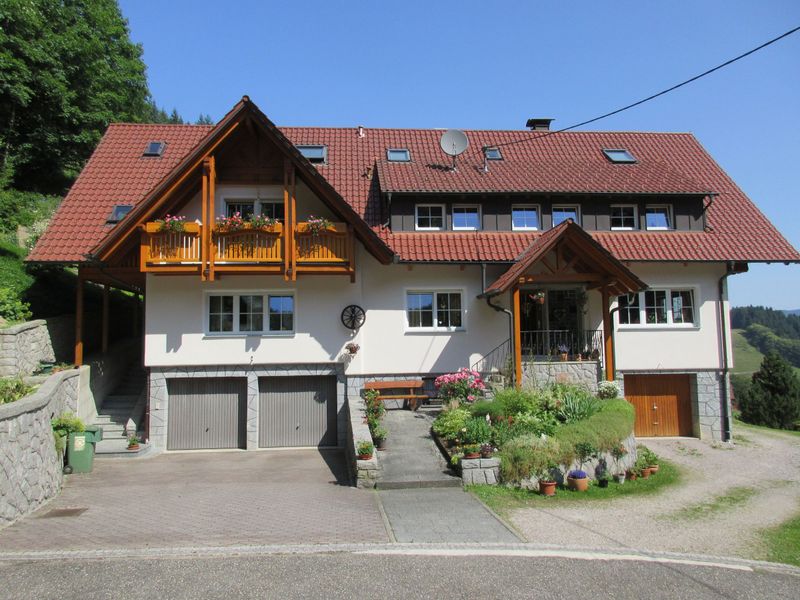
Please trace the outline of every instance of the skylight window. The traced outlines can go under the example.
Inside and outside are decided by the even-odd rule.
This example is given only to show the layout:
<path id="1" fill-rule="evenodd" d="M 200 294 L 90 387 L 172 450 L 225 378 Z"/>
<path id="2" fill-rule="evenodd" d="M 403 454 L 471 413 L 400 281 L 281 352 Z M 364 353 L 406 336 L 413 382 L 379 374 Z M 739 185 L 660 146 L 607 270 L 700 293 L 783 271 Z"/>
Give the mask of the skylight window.
<path id="1" fill-rule="evenodd" d="M 503 160 L 501 152 L 499 148 L 486 148 L 484 151 L 487 160 Z"/>
<path id="2" fill-rule="evenodd" d="M 611 162 L 616 163 L 636 163 L 637 161 L 635 157 L 626 149 L 603 149 L 604 154 Z"/>
<path id="3" fill-rule="evenodd" d="M 298 145 L 297 150 L 313 164 L 327 164 L 327 147 L 324 145 Z"/>
<path id="4" fill-rule="evenodd" d="M 132 210 L 133 206 L 131 205 L 115 205 L 115 206 L 111 213 L 107 219 L 106 224 L 115 224 L 119 222 Z"/>
<path id="5" fill-rule="evenodd" d="M 387 159 L 392 162 L 410 162 L 410 150 L 403 148 L 396 149 L 387 149 Z"/>
<path id="6" fill-rule="evenodd" d="M 149 157 L 162 157 L 166 144 L 164 141 L 150 141 L 147 145 L 145 150 L 142 156 Z"/>

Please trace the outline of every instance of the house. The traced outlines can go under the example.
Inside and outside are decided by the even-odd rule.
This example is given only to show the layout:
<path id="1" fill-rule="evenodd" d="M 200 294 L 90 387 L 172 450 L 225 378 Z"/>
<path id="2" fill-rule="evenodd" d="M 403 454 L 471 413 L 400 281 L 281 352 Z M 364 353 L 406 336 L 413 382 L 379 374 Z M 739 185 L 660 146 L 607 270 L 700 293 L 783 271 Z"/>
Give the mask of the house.
<path id="1" fill-rule="evenodd" d="M 143 358 L 149 376 L 147 437 L 160 450 L 346 445 L 348 401 L 370 380 L 432 377 L 466 367 L 521 386 L 570 380 L 596 386 L 601 379 L 618 380 L 637 409 L 637 435 L 682 435 L 724 440 L 731 438 L 728 373 L 732 365 L 726 280 L 754 262 L 800 263 L 800 256 L 689 133 L 550 132 L 547 120 L 533 120 L 532 130 L 453 132 L 466 149 L 455 158 L 441 149 L 442 131 L 363 128 L 276 127 L 246 96 L 215 126 L 112 124 L 29 258 L 33 262 L 77 265 L 82 281 L 132 290 L 144 297 Z M 79 286 L 75 361 L 83 361 L 81 313 L 83 286 Z M 237 221 L 259 218 L 251 227 Z"/>

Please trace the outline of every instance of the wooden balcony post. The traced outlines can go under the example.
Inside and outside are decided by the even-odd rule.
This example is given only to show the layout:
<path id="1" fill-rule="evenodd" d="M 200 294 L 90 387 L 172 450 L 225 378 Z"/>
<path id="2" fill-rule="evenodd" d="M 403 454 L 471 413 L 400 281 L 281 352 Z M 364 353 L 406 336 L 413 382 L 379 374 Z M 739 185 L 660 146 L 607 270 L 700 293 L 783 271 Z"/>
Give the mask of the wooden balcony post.
<path id="1" fill-rule="evenodd" d="M 291 255 L 292 259 L 291 264 L 291 280 L 296 282 L 297 276 L 297 247 L 295 238 L 297 231 L 296 198 L 296 171 L 293 164 L 290 171 L 291 199 L 291 230 L 292 244 Z"/>
<path id="2" fill-rule="evenodd" d="M 102 295 L 101 340 L 101 350 L 104 355 L 107 352 L 109 343 L 109 286 L 104 283 Z"/>
<path id="3" fill-rule="evenodd" d="M 202 227 L 202 232 L 205 236 L 206 240 L 206 245 L 203 250 L 206 254 L 209 267 L 209 280 L 214 282 L 215 276 L 214 249 L 213 248 L 213 225 L 215 214 L 216 165 L 215 158 L 212 154 L 209 158 L 210 167 L 209 176 L 208 210 L 209 218 L 209 222 Z"/>
<path id="4" fill-rule="evenodd" d="M 282 234 L 283 236 L 284 267 L 284 278 L 287 282 L 290 277 L 290 256 L 292 251 L 292 244 L 294 233 L 291 223 L 290 215 L 289 184 L 289 175 L 290 163 L 288 159 L 285 159 L 284 164 L 284 225 Z"/>
<path id="5" fill-rule="evenodd" d="M 201 281 L 207 280 L 207 265 L 208 257 L 205 251 L 206 247 L 205 235 L 212 215 L 209 214 L 208 207 L 209 179 L 210 166 L 207 160 L 203 162 L 201 202 L 201 215 L 202 227 L 199 238 L 200 265 Z"/>
<path id="6" fill-rule="evenodd" d="M 75 365 L 79 366 L 83 364 L 83 323 L 84 301 L 84 281 L 79 269 L 76 291 L 75 333 L 74 358 Z"/>
<path id="7" fill-rule="evenodd" d="M 513 322 L 514 338 L 513 342 L 514 354 L 514 383 L 516 388 L 519 389 L 522 387 L 522 355 L 521 332 L 520 291 L 517 284 L 513 290 Z"/>
<path id="8" fill-rule="evenodd" d="M 604 342 L 605 370 L 606 381 L 613 381 L 615 376 L 614 353 L 614 343 L 610 310 L 609 293 L 608 286 L 601 287 L 602 301 L 602 312 L 603 320 Z"/>

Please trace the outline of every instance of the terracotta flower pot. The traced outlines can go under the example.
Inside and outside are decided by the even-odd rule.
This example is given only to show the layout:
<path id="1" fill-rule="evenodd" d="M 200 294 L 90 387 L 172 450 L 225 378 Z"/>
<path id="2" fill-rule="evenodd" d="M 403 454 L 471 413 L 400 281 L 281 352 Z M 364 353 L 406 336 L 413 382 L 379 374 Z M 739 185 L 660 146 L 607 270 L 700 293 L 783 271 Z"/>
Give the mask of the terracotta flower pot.
<path id="1" fill-rule="evenodd" d="M 369 460 L 371 459 L 373 455 L 371 454 L 359 454 L 358 457 L 359 460 Z"/>
<path id="2" fill-rule="evenodd" d="M 651 474 L 651 471 L 649 467 L 642 469 L 641 476 L 644 479 L 649 478 Z"/>
<path id="3" fill-rule="evenodd" d="M 549 481 L 539 480 L 539 490 L 541 495 L 546 496 L 554 496 L 556 492 L 556 481 Z"/>
<path id="4" fill-rule="evenodd" d="M 131 452 L 135 452 L 140 450 L 140 446 L 139 444 L 135 444 L 133 445 L 129 445 L 127 448 L 127 450 Z"/>
<path id="5" fill-rule="evenodd" d="M 569 356 L 568 353 L 561 353 L 560 356 L 560 360 L 566 362 L 564 361 L 568 361 Z"/>
<path id="6" fill-rule="evenodd" d="M 659 470 L 659 465 L 655 464 L 657 465 L 650 465 L 649 468 L 651 474 L 654 474 L 658 472 Z"/>
<path id="7" fill-rule="evenodd" d="M 584 492 L 588 490 L 589 480 L 588 478 L 583 478 L 579 479 L 568 477 L 567 480 L 568 484 L 568 488 L 575 491 Z"/>
<path id="8" fill-rule="evenodd" d="M 466 459 L 476 459 L 481 457 L 481 456 L 480 452 L 465 452 L 464 457 Z"/>
<path id="9" fill-rule="evenodd" d="M 633 481 L 637 479 L 637 474 L 630 470 L 626 472 L 626 475 L 628 480 Z"/>

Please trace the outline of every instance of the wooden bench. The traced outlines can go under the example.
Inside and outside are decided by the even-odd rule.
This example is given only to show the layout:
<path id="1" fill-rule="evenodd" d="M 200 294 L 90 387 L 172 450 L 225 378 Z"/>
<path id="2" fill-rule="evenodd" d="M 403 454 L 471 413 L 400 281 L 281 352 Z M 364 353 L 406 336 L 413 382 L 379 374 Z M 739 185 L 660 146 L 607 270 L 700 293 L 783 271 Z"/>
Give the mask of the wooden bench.
<path id="1" fill-rule="evenodd" d="M 391 400 L 402 399 L 413 412 L 418 408 L 418 403 L 429 399 L 428 395 L 423 392 L 423 380 L 395 380 L 393 381 L 376 381 L 364 383 L 364 390 L 373 390 L 380 391 L 380 400 Z M 383 393 L 387 391 L 390 393 Z"/>

